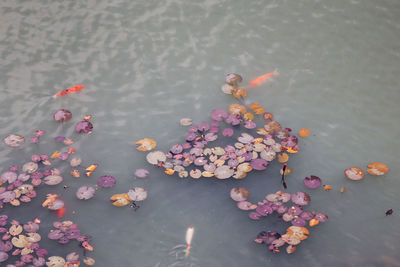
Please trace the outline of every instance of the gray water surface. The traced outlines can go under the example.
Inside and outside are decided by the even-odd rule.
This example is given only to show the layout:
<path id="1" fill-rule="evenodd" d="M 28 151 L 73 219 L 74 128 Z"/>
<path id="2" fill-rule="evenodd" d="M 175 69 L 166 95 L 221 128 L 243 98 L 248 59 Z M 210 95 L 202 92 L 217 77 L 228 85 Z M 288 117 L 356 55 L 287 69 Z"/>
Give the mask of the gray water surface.
<path id="1" fill-rule="evenodd" d="M 158 1 L 101 0 L 97 1 L 10 1 L 0 2 L 0 138 L 17 132 L 29 138 L 35 129 L 45 129 L 47 133 L 38 146 L 26 143 L 21 148 L 13 149 L 2 145 L 0 151 L 0 172 L 12 164 L 24 164 L 33 153 L 51 153 L 60 147 L 52 141 L 56 135 L 65 135 L 76 139 L 75 147 L 86 164 L 99 163 L 99 167 L 91 178 L 71 179 L 67 164 L 59 164 L 68 187 L 65 191 L 62 186 L 39 188 L 39 195 L 32 203 L 16 208 L 4 207 L 3 212 L 24 222 L 39 216 L 44 222 L 40 230 L 44 236 L 57 216 L 40 207 L 45 194 L 51 192 L 60 194 L 67 204 L 68 211 L 65 217 L 79 224 L 83 232 L 94 236 L 96 266 L 214 266 L 400 266 L 399 196 L 400 106 L 399 78 L 400 74 L 400 2 L 396 0 L 334 1 L 322 0 L 274 1 L 180 0 Z M 267 194 L 281 189 L 279 170 L 280 164 L 275 162 L 264 172 L 254 172 L 244 180 L 186 179 L 165 175 L 157 168 L 146 163 L 144 154 L 135 149 L 135 142 L 145 136 L 157 140 L 158 148 L 165 151 L 172 145 L 183 141 L 185 129 L 178 124 L 181 117 L 191 117 L 195 123 L 209 119 L 209 112 L 215 108 L 225 108 L 234 101 L 232 97 L 223 94 L 220 89 L 226 74 L 232 72 L 241 73 L 245 84 L 260 75 L 277 69 L 280 75 L 262 86 L 251 89 L 245 103 L 260 102 L 285 127 L 291 127 L 296 133 L 301 127 L 310 128 L 311 136 L 300 140 L 301 151 L 290 158 L 291 175 L 286 178 L 290 192 L 304 191 L 311 194 L 312 202 L 308 209 L 329 214 L 329 221 L 313 228 L 309 238 L 300 245 L 294 254 L 272 254 L 264 246 L 253 243 L 252 239 L 262 230 L 284 231 L 288 225 L 269 217 L 259 221 L 251 221 L 245 212 L 238 210 L 228 194 L 232 187 L 245 186 L 251 191 L 250 201 L 258 202 Z M 137 212 L 112 206 L 108 199 L 113 194 L 125 192 L 134 186 L 146 187 L 150 195 Z M 368 176 L 360 182 L 348 181 L 342 171 L 350 166 L 365 168 L 368 163 L 377 161 L 387 164 L 391 170 L 387 175 L 379 177 Z M 114 175 L 118 181 L 114 188 L 99 191 L 93 199 L 86 202 L 76 199 L 75 190 L 82 185 L 95 183 L 97 177 L 104 174 Z M 78 136 L 73 130 L 73 124 L 86 114 L 93 114 L 94 132 L 88 136 Z M 319 176 L 335 189 L 329 192 L 306 189 L 302 182 L 303 178 L 312 174 Z M 63 246 L 44 238 L 41 244 L 53 254 L 63 256 L 77 248 L 76 243 Z M 193 225 L 196 230 L 190 256 L 184 259 L 180 245 L 184 244 L 186 228 Z M 73 120 L 62 126 L 52 120 L 52 113 L 62 107 L 73 112 Z M 83 84 L 87 87 L 80 93 L 57 99 L 51 98 L 56 92 L 77 84 Z M 147 179 L 135 179 L 133 173 L 136 168 L 147 168 L 151 172 Z M 385 216 L 385 210 L 394 209 L 393 216 Z M 339 193 L 340 186 L 346 186 L 347 193 Z"/>

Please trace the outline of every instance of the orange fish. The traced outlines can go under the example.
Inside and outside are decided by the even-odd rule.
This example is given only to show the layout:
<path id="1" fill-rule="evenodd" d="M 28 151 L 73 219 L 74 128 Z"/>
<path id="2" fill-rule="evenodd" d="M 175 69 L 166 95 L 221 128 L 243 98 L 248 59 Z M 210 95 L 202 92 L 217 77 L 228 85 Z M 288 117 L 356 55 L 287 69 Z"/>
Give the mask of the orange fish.
<path id="1" fill-rule="evenodd" d="M 60 92 L 53 96 L 54 98 L 58 97 L 62 95 L 67 95 L 73 92 L 77 92 L 81 91 L 84 87 L 83 85 L 76 85 L 76 86 L 66 89 Z"/>
<path id="2" fill-rule="evenodd" d="M 56 211 L 57 215 L 58 218 L 62 218 L 66 211 L 65 207 L 62 207 L 62 208 Z"/>
<path id="3" fill-rule="evenodd" d="M 274 72 L 270 72 L 258 77 L 250 82 L 249 84 L 249 88 L 250 87 L 258 86 L 259 85 L 267 79 L 267 78 L 272 77 L 278 75 L 278 72 L 276 71 L 272 71 Z"/>

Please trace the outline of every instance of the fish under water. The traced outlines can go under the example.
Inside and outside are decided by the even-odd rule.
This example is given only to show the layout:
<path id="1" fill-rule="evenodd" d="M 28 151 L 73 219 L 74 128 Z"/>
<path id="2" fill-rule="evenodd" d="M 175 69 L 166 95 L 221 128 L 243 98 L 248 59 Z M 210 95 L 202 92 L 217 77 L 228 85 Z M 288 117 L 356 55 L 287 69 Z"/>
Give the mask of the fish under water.
<path id="1" fill-rule="evenodd" d="M 83 85 L 77 85 L 72 87 L 71 87 L 60 92 L 54 95 L 53 97 L 56 98 L 63 95 L 67 95 L 73 92 L 77 92 L 81 91 L 84 87 Z"/>
<path id="2" fill-rule="evenodd" d="M 193 227 L 189 227 L 187 230 L 186 235 L 186 239 L 187 247 L 185 253 L 186 258 L 188 256 L 190 251 L 191 243 L 193 236 L 194 232 L 194 228 Z"/>
<path id="3" fill-rule="evenodd" d="M 260 76 L 256 78 L 249 83 L 249 87 L 253 87 L 261 85 L 265 80 L 271 77 L 279 75 L 277 71 L 273 71 Z"/>

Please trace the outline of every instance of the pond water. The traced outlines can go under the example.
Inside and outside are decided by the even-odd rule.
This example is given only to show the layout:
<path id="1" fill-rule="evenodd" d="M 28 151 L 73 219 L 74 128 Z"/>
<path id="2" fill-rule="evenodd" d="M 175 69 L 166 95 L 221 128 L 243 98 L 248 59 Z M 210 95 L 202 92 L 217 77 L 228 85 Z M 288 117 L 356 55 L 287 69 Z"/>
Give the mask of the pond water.
<path id="1" fill-rule="evenodd" d="M 38 197 L 30 203 L 17 207 L 4 206 L 2 213 L 23 222 L 38 217 L 42 219 L 41 234 L 46 235 L 57 215 L 40 206 L 47 193 L 58 193 L 67 204 L 67 211 L 64 218 L 78 223 L 82 231 L 93 236 L 94 251 L 91 255 L 100 266 L 400 266 L 399 204 L 400 200 L 399 159 L 400 71 L 400 2 L 396 0 L 336 1 L 321 0 L 277 1 L 176 0 L 160 1 L 99 0 L 95 1 L 2 1 L 0 5 L 0 135 L 2 139 L 10 133 L 18 133 L 29 139 L 35 129 L 45 129 L 47 133 L 36 146 L 27 142 L 19 148 L 9 148 L 3 144 L 0 150 L 0 171 L 4 172 L 10 165 L 27 163 L 33 153 L 52 153 L 61 147 L 52 141 L 55 136 L 64 135 L 75 139 L 77 152 L 86 165 L 100 164 L 92 176 L 75 179 L 70 177 L 68 164 L 55 163 L 63 172 L 64 182 L 56 187 L 40 186 Z M 295 132 L 304 127 L 312 131 L 308 137 L 299 141 L 301 150 L 290 158 L 289 165 L 294 171 L 287 178 L 288 192 L 306 191 L 311 195 L 312 200 L 308 210 L 315 210 L 328 214 L 330 220 L 313 228 L 309 238 L 302 243 L 294 254 L 272 254 L 265 246 L 254 243 L 253 238 L 262 230 L 284 231 L 288 225 L 270 217 L 254 222 L 228 197 L 231 187 L 244 186 L 251 191 L 250 201 L 258 202 L 267 194 L 282 190 L 279 171 L 282 165 L 275 161 L 265 172 L 253 172 L 243 180 L 192 179 L 166 175 L 158 168 L 147 164 L 144 153 L 136 150 L 135 142 L 145 137 L 156 139 L 160 150 L 166 151 L 171 145 L 183 142 L 186 129 L 178 124 L 181 118 L 190 116 L 196 124 L 209 119 L 209 112 L 216 107 L 224 109 L 236 100 L 220 91 L 226 74 L 231 72 L 240 73 L 246 84 L 257 76 L 277 69 L 280 75 L 267 83 L 248 90 L 247 104 L 257 101 L 276 117 L 278 121 Z M 134 186 L 147 188 L 149 195 L 136 212 L 127 207 L 113 207 L 108 199 L 113 194 L 125 192 Z M 387 164 L 391 170 L 384 176 L 369 176 L 358 182 L 347 180 L 342 171 L 351 166 L 365 167 L 375 161 Z M 115 176 L 118 182 L 114 188 L 99 190 L 94 198 L 86 202 L 76 199 L 75 192 L 78 187 L 95 183 L 97 177 L 106 174 Z M 303 177 L 315 174 L 335 189 L 329 192 L 304 188 Z M 50 254 L 64 256 L 78 247 L 76 243 L 63 246 L 44 238 L 40 245 L 49 250 Z M 81 136 L 73 132 L 74 123 L 90 113 L 94 127 L 93 134 Z M 190 225 L 196 228 L 190 255 L 186 259 L 182 254 L 186 230 Z M 53 113 L 60 108 L 72 110 L 73 120 L 61 125 L 52 120 Z M 50 96 L 61 90 L 77 84 L 84 84 L 86 88 L 79 93 L 54 99 Z M 151 172 L 147 179 L 136 179 L 132 173 L 138 168 L 146 168 Z M 387 209 L 393 209 L 393 216 L 384 216 Z M 347 192 L 339 193 L 340 186 L 346 186 Z"/>

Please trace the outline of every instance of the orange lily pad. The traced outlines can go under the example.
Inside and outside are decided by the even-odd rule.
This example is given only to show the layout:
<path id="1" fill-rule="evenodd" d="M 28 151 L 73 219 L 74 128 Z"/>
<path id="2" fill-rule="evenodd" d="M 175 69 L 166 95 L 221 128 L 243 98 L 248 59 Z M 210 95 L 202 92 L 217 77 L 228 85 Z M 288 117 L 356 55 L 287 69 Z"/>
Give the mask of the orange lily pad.
<path id="1" fill-rule="evenodd" d="M 255 114 L 256 113 L 258 115 L 264 114 L 266 112 L 264 108 L 260 107 L 258 108 L 257 108 L 253 110 Z"/>
<path id="2" fill-rule="evenodd" d="M 245 114 L 247 110 L 245 106 L 238 104 L 232 104 L 228 106 L 228 112 L 231 114 Z"/>
<path id="3" fill-rule="evenodd" d="M 255 102 L 251 104 L 250 103 L 249 107 L 252 111 L 253 110 L 261 107 L 259 103 L 257 102 Z"/>
<path id="4" fill-rule="evenodd" d="M 171 168 L 166 168 L 165 173 L 165 174 L 169 175 L 173 175 L 175 172 L 175 170 Z"/>
<path id="5" fill-rule="evenodd" d="M 311 219 L 309 222 L 309 226 L 311 227 L 315 226 L 319 224 L 319 221 L 315 219 Z"/>
<path id="6" fill-rule="evenodd" d="M 372 163 L 367 166 L 370 169 L 367 169 L 367 172 L 372 175 L 378 176 L 386 174 L 389 170 L 388 166 L 382 163 L 377 162 L 373 162 L 375 163 Z"/>
<path id="7" fill-rule="evenodd" d="M 136 145 L 140 145 L 137 148 L 137 150 L 144 151 L 149 151 L 155 148 L 157 143 L 156 142 L 155 140 L 147 138 L 145 138 L 136 142 Z"/>
<path id="8" fill-rule="evenodd" d="M 307 137 L 310 133 L 310 130 L 308 129 L 302 128 L 299 132 L 300 137 L 305 138 L 303 137 Z"/>
<path id="9" fill-rule="evenodd" d="M 281 153 L 283 154 L 278 154 L 278 161 L 281 163 L 286 163 L 289 159 L 289 155 L 286 153 Z"/>
<path id="10" fill-rule="evenodd" d="M 242 98 L 240 97 L 244 98 L 246 97 L 248 93 L 247 93 L 246 89 L 242 88 L 234 88 L 232 92 L 233 96 L 238 99 Z"/>
<path id="11" fill-rule="evenodd" d="M 330 191 L 332 188 L 332 186 L 330 185 L 324 185 L 323 187 L 325 191 Z"/>
<path id="12" fill-rule="evenodd" d="M 51 155 L 51 159 L 54 159 L 60 156 L 62 154 L 58 151 L 56 151 Z"/>
<path id="13" fill-rule="evenodd" d="M 123 193 L 125 194 L 116 194 L 111 197 L 110 200 L 114 201 L 113 204 L 115 206 L 120 207 L 128 205 L 130 202 L 131 201 L 127 193 Z"/>
<path id="14" fill-rule="evenodd" d="M 98 167 L 98 164 L 93 164 L 88 167 L 86 169 L 87 172 L 86 173 L 87 176 L 90 176 L 94 170 Z"/>
<path id="15" fill-rule="evenodd" d="M 286 151 L 290 153 L 294 154 L 298 152 L 298 150 L 295 150 L 289 147 L 285 149 L 287 150 Z"/>
<path id="16" fill-rule="evenodd" d="M 245 113 L 243 117 L 245 121 L 246 120 L 254 120 L 254 115 L 252 113 L 248 112 L 246 113 Z"/>

